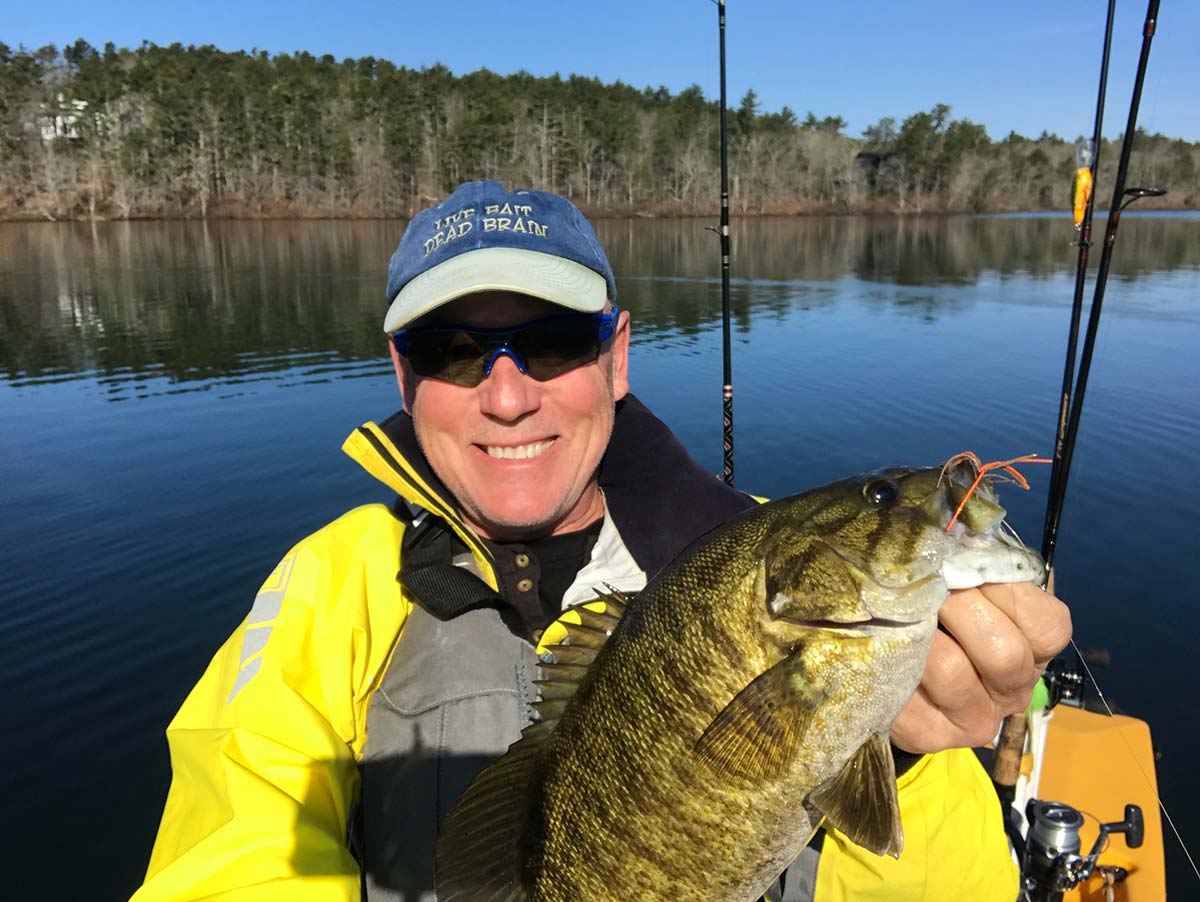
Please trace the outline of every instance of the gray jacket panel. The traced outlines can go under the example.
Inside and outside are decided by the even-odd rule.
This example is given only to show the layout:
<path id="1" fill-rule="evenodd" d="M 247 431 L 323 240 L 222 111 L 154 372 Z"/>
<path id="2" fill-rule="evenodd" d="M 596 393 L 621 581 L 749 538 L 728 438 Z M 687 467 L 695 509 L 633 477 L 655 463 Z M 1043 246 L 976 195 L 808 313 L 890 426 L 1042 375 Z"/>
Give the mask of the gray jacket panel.
<path id="1" fill-rule="evenodd" d="M 814 902 L 816 890 L 816 879 L 820 856 L 820 852 L 812 846 L 806 846 L 799 855 L 763 897 L 764 902 Z"/>
<path id="2" fill-rule="evenodd" d="M 537 662 L 533 647 L 506 628 L 496 609 L 474 609 L 444 623 L 417 605 L 408 618 L 382 685 L 372 698 L 367 717 L 367 737 L 361 761 L 364 886 L 371 901 L 434 902 L 433 857 L 436 834 L 450 807 L 482 768 L 503 754 L 532 720 Z"/>

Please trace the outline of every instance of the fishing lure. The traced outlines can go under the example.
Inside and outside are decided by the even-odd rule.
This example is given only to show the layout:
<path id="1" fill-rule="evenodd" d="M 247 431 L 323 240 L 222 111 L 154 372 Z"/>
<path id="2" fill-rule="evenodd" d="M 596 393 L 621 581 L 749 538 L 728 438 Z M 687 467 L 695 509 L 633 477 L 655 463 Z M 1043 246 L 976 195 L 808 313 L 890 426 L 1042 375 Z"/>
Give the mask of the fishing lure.
<path id="1" fill-rule="evenodd" d="M 1013 466 L 1018 463 L 1052 463 L 1052 460 L 1040 458 L 1034 453 L 1007 460 L 983 463 L 978 455 L 970 451 L 964 451 L 951 457 L 943 467 L 942 473 L 944 477 L 961 463 L 966 463 L 975 471 L 975 479 L 967 490 L 945 528 L 947 534 L 951 531 L 969 500 L 980 484 L 987 473 L 998 470 L 1008 473 L 1011 478 L 1003 477 L 1004 481 L 1014 483 L 1027 491 L 1030 487 L 1028 480 Z"/>
<path id="2" fill-rule="evenodd" d="M 1088 166 L 1083 166 L 1077 169 L 1073 185 L 1072 196 L 1074 226 L 1076 230 L 1080 230 L 1091 195 L 1093 186 L 1093 178 L 1091 170 Z"/>

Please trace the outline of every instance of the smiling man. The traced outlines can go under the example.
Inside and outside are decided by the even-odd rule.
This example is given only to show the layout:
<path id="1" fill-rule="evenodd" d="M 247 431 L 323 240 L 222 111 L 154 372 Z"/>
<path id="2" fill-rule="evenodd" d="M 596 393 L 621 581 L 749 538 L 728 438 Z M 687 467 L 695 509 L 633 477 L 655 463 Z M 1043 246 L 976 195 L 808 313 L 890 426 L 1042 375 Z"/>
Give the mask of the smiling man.
<path id="1" fill-rule="evenodd" d="M 456 298 L 421 321 L 424 325 L 404 330 L 393 339 L 392 353 L 407 411 L 411 413 L 421 450 L 459 506 L 463 517 L 484 539 L 517 539 L 542 532 L 561 533 L 579 530 L 602 518 L 605 504 L 595 476 L 612 432 L 615 402 L 627 394 L 628 314 L 614 311 L 591 314 L 563 314 L 562 307 L 512 291 L 486 290 Z M 587 361 L 558 373 L 559 366 L 535 356 L 526 361 L 518 354 L 525 346 L 536 353 L 540 342 L 579 344 L 563 349 L 564 365 Z M 472 361 L 469 375 L 447 377 L 439 369 L 442 358 L 475 351 L 478 342 L 488 357 Z M 549 379 L 537 380 L 538 367 L 548 367 Z"/>
<path id="2" fill-rule="evenodd" d="M 345 441 L 346 452 L 399 496 L 394 504 L 359 507 L 296 545 L 266 580 L 246 619 L 214 659 L 168 729 L 174 777 L 145 883 L 135 899 L 433 899 L 432 849 L 442 819 L 476 773 L 502 753 L 530 721 L 537 667 L 536 639 L 566 606 L 590 598 L 599 585 L 634 591 L 692 540 L 754 503 L 696 466 L 666 427 L 629 393 L 629 314 L 619 309 L 614 275 L 590 225 L 569 200 L 536 190 L 510 192 L 492 181 L 467 184 L 411 221 L 389 266 L 387 331 L 404 409 L 379 425 L 367 422 Z M 1025 706 L 1040 669 L 1067 641 L 1071 624 L 1062 604 L 1029 584 L 959 591 L 947 602 L 923 683 L 893 729 L 907 846 L 900 860 L 874 858 L 833 831 L 819 834 L 779 891 L 794 899 L 1012 899 L 1017 891 L 995 797 L 969 746 L 990 739 L 1001 716 Z"/>

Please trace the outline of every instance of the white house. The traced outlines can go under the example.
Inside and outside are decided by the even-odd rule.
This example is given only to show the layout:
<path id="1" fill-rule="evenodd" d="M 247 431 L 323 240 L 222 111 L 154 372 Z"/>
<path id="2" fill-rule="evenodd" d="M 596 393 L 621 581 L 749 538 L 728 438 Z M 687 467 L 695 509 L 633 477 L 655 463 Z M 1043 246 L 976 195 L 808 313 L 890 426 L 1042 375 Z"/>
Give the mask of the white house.
<path id="1" fill-rule="evenodd" d="M 66 100 L 63 94 L 59 92 L 55 105 L 42 103 L 39 124 L 43 141 L 48 142 L 61 138 L 76 140 L 81 137 L 78 127 L 81 118 L 86 114 L 88 102 L 80 100 Z"/>

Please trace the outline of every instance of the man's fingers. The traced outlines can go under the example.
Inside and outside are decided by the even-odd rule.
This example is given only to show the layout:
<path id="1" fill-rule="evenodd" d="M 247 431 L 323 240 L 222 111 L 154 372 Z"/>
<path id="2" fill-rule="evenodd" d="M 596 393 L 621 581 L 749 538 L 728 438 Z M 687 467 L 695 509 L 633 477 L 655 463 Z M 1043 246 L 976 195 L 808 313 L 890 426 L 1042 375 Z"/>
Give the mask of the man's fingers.
<path id="1" fill-rule="evenodd" d="M 942 707 L 931 699 L 923 684 L 910 700 L 894 723 L 890 735 L 892 742 L 905 751 L 921 754 L 935 753 L 950 748 L 969 747 L 983 745 L 993 738 L 995 731 L 978 722 L 965 727 L 953 721 Z"/>
<path id="2" fill-rule="evenodd" d="M 918 687 L 917 691 L 911 698 L 893 724 L 890 733 L 890 739 L 897 746 L 906 751 L 919 754 L 929 754 L 951 746 L 945 741 L 957 731 L 940 710 L 928 700 L 922 687 Z"/>
<path id="3" fill-rule="evenodd" d="M 896 745 L 910 752 L 927 753 L 950 748 L 985 744 L 993 737 L 1000 714 L 995 703 L 984 687 L 970 660 L 951 636 L 939 631 L 934 635 L 929 658 L 920 685 L 893 725 L 891 736 Z"/>
<path id="4" fill-rule="evenodd" d="M 1071 637 L 1072 625 L 1069 609 L 1057 598 L 1031 583 L 989 584 L 979 587 L 979 591 L 1018 627 L 1028 642 L 1039 673 L 1050 660 L 1066 646 Z"/>
<path id="5" fill-rule="evenodd" d="M 1009 696 L 1024 692 L 1036 678 L 1036 664 L 1029 641 L 1017 624 L 978 588 L 953 593 L 940 611 L 939 620 L 956 641 L 967 659 L 967 666 L 972 666 L 993 698 L 1002 703 L 1007 702 Z"/>
<path id="6" fill-rule="evenodd" d="M 982 679 L 975 661 L 956 638 L 938 630 L 934 637 L 927 666 L 920 685 L 923 697 L 942 712 L 946 719 L 970 741 L 964 744 L 979 744 L 993 737 L 995 723 L 1005 712 L 1002 708 L 1009 698 L 998 699 Z"/>
<path id="7" fill-rule="evenodd" d="M 920 686 L 892 727 L 892 740 L 907 751 L 920 752 L 984 744 L 993 737 L 1003 716 L 1023 709 L 1043 667 L 1070 639 L 1071 622 L 1065 604 L 1031 584 L 994 584 L 952 592 L 938 615 L 943 629 L 935 633 Z"/>

